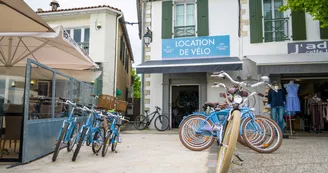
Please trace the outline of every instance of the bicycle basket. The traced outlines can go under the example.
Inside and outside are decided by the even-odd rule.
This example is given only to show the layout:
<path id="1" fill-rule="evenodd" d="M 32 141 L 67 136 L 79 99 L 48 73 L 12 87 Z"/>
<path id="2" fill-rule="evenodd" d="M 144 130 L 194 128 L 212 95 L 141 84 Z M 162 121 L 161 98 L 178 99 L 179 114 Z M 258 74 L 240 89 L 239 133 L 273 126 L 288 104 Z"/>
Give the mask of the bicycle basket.
<path id="1" fill-rule="evenodd" d="M 113 96 L 101 94 L 99 97 L 98 102 L 98 108 L 102 109 L 106 109 L 109 110 L 114 109 L 114 105 L 116 100 L 117 99 Z"/>
<path id="2" fill-rule="evenodd" d="M 116 104 L 115 111 L 118 112 L 126 113 L 124 112 L 126 112 L 128 103 L 126 101 L 118 100 L 117 99 Z"/>

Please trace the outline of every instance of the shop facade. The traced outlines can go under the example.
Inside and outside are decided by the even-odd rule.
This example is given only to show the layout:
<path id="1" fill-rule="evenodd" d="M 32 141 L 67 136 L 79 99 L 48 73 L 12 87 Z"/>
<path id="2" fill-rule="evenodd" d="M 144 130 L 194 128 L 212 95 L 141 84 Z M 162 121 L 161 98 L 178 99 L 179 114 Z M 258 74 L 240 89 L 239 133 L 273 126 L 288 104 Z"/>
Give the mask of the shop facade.
<path id="1" fill-rule="evenodd" d="M 145 75 L 144 90 L 144 98 L 145 110 L 155 111 L 155 106 L 162 107 L 162 114 L 169 116 L 171 123 L 171 128 L 177 128 L 183 116 L 194 111 L 199 111 L 203 110 L 202 106 L 207 101 L 217 102 L 222 100 L 218 94 L 224 90 L 211 87 L 216 80 L 211 78 L 210 73 L 223 70 L 228 72 L 235 77 L 243 74 L 243 66 L 240 57 L 240 52 L 238 30 L 238 10 L 238 2 L 226 0 L 221 2 L 209 0 L 193 1 L 164 1 L 148 2 L 146 9 L 146 28 L 152 31 L 152 43 L 147 47 L 145 47 L 145 63 L 140 64 L 136 68 L 137 73 Z M 232 9 L 231 14 L 228 16 L 223 13 L 227 8 Z"/>
<path id="2" fill-rule="evenodd" d="M 295 12 L 291 11 L 281 12 L 274 10 L 285 3 L 279 0 L 250 0 L 241 2 L 241 10 L 243 11 L 241 18 L 244 23 L 241 23 L 243 36 L 241 40 L 243 60 L 247 69 L 254 69 L 257 75 L 261 76 L 265 75 L 269 76 L 272 82 L 276 81 L 286 93 L 288 98 L 293 93 L 288 93 L 287 85 L 292 83 L 298 86 L 297 96 L 300 101 L 300 106 L 297 106 L 296 112 L 286 112 L 284 117 L 288 117 L 293 114 L 292 129 L 295 131 L 306 131 L 320 129 L 319 131 L 328 130 L 326 103 L 328 86 L 326 85 L 328 78 L 328 49 L 327 45 L 328 33 L 328 28 L 320 28 L 319 21 L 314 20 L 311 15 L 300 12 Z M 264 104 L 258 105 L 260 110 L 264 110 Z M 314 95 L 321 99 L 321 101 L 314 99 Z M 289 120 L 287 120 L 287 125 L 289 130 Z M 313 109 L 318 109 L 321 111 L 317 112 Z"/>

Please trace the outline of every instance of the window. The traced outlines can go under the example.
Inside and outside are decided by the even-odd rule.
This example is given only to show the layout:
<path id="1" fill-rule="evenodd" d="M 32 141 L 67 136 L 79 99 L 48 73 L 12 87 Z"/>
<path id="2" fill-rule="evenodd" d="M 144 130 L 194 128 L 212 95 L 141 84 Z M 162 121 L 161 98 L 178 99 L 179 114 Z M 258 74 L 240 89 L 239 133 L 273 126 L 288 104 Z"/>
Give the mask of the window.
<path id="1" fill-rule="evenodd" d="M 120 60 L 123 61 L 124 61 L 125 48 L 125 44 L 123 35 L 122 34 L 120 41 Z"/>
<path id="2" fill-rule="evenodd" d="M 73 40 L 74 38 L 75 42 L 80 43 L 82 39 L 80 38 L 82 37 L 81 32 L 82 34 L 81 29 L 74 29 L 74 33 Z"/>
<path id="3" fill-rule="evenodd" d="M 74 40 L 78 45 L 88 53 L 89 53 L 89 47 L 90 33 L 90 29 L 88 28 L 80 28 L 78 29 L 67 29 L 66 31 Z"/>
<path id="4" fill-rule="evenodd" d="M 266 42 L 279 41 L 289 40 L 288 33 L 288 24 L 289 18 L 284 17 L 284 12 L 281 12 L 277 10 L 282 6 L 283 6 L 283 0 L 263 0 L 263 4 L 264 28 L 264 41 Z"/>
<path id="5" fill-rule="evenodd" d="M 129 58 L 128 49 L 126 49 L 125 63 L 125 70 L 128 74 L 129 70 Z"/>
<path id="6" fill-rule="evenodd" d="M 174 33 L 175 37 L 182 37 L 191 36 L 195 36 L 196 27 L 195 3 L 186 3 L 180 4 L 180 3 L 175 5 L 175 18 Z"/>

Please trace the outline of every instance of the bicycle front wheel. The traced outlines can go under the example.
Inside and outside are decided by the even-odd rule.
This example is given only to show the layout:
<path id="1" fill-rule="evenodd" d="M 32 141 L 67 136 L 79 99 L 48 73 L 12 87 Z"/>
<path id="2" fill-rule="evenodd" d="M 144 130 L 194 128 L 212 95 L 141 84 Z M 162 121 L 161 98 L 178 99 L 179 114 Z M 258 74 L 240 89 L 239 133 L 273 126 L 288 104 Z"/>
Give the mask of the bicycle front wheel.
<path id="1" fill-rule="evenodd" d="M 57 158 L 59 153 L 61 144 L 64 137 L 65 136 L 68 129 L 68 124 L 65 124 L 63 129 L 62 130 L 59 138 L 56 144 L 56 146 L 52 159 L 53 162 L 56 161 Z"/>
<path id="2" fill-rule="evenodd" d="M 234 111 L 232 114 L 232 118 L 228 123 L 224 136 L 224 138 L 222 142 L 222 146 L 220 148 L 218 159 L 217 169 L 216 172 L 223 173 L 229 172 L 228 171 L 232 161 L 232 157 L 235 151 L 236 146 L 239 133 L 241 112 L 239 111 Z"/>
<path id="3" fill-rule="evenodd" d="M 168 117 L 163 115 L 159 115 L 158 118 L 157 116 L 154 122 L 155 124 L 155 128 L 159 131 L 164 131 L 168 129 L 169 127 L 169 119 Z"/>
<path id="4" fill-rule="evenodd" d="M 85 137 L 86 133 L 88 129 L 87 128 L 83 128 L 83 130 L 80 136 L 79 135 L 79 140 L 76 148 L 73 155 L 72 160 L 73 161 L 75 161 L 79 152 Z"/>

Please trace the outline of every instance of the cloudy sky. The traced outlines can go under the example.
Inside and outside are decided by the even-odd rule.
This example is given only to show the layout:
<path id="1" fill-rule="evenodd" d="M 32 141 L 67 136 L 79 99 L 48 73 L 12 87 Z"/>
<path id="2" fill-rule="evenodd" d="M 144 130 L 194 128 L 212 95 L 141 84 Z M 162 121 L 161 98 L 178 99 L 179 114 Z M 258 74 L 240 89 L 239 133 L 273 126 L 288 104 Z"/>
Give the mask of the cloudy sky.
<path id="1" fill-rule="evenodd" d="M 109 5 L 118 8 L 122 10 L 124 14 L 125 20 L 129 22 L 137 22 L 136 1 L 137 0 L 56 0 L 59 2 L 60 6 L 59 8 L 65 8 L 84 7 L 88 6 Z M 127 25 L 128 30 L 131 43 L 133 51 L 135 62 L 133 66 L 140 64 L 141 60 L 141 40 L 139 40 L 138 33 L 138 25 Z M 50 4 L 51 0 L 25 0 L 26 3 L 36 12 L 37 8 L 41 8 L 44 10 L 49 10 L 52 8 L 48 5 Z"/>

